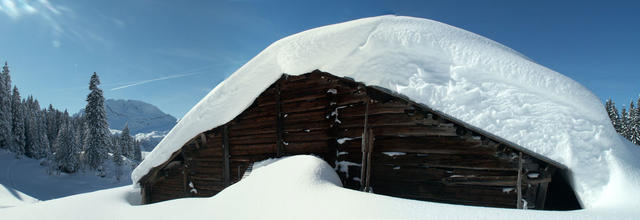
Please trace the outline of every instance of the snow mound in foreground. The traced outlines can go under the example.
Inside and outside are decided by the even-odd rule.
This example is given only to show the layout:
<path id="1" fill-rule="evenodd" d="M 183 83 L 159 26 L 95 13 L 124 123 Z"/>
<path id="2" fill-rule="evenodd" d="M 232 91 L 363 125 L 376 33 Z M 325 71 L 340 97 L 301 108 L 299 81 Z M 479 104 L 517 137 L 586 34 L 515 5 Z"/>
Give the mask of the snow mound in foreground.
<path id="1" fill-rule="evenodd" d="M 290 36 L 275 42 L 221 83 L 187 113 L 132 174 L 134 184 L 152 168 L 163 163 L 186 142 L 197 134 L 228 122 L 249 106 L 257 96 L 284 73 L 293 75 L 302 74 L 318 69 L 339 76 L 349 77 L 369 85 L 383 87 L 464 121 L 565 165 L 569 168 L 574 189 L 585 207 L 622 206 L 640 207 L 640 201 L 632 198 L 639 194 L 606 194 L 616 182 L 624 183 L 635 193 L 640 186 L 636 177 L 640 171 L 640 166 L 620 157 L 624 155 L 640 155 L 640 150 L 624 143 L 614 130 L 599 99 L 580 84 L 529 59 L 507 47 L 483 37 L 461 29 L 431 20 L 407 17 L 382 16 L 357 20 L 313 29 Z M 623 169 L 628 175 L 615 175 Z M 617 199 L 604 199 L 613 196 Z"/>
<path id="2" fill-rule="evenodd" d="M 314 156 L 298 155 L 266 162 L 260 167 L 253 170 L 250 176 L 227 188 L 214 197 L 206 198 L 191 198 L 179 199 L 146 205 L 138 205 L 140 201 L 139 190 L 129 187 L 123 187 L 93 192 L 6 209 L 0 210 L 0 219 L 52 219 L 83 220 L 88 218 L 95 219 L 134 219 L 138 220 L 153 219 L 333 219 L 520 219 L 546 219 L 550 220 L 587 219 L 634 219 L 638 214 L 629 211 L 607 210 L 582 210 L 562 212 L 554 211 L 529 211 L 444 204 L 403 199 L 373 194 L 342 188 L 338 176 L 326 162 Z"/>
<path id="3" fill-rule="evenodd" d="M 13 188 L 7 187 L 2 184 L 0 184 L 0 209 L 27 204 L 35 203 L 39 201 L 39 200 L 32 197 L 14 189 Z"/>

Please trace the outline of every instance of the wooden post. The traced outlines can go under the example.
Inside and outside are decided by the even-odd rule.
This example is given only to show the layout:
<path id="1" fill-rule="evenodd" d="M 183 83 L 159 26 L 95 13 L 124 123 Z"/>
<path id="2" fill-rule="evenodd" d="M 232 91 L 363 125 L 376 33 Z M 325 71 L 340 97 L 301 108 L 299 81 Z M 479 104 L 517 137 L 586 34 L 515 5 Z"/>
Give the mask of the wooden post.
<path id="1" fill-rule="evenodd" d="M 202 147 L 204 148 L 206 145 L 206 136 L 204 132 L 200 134 L 200 138 L 201 146 Z"/>
<path id="2" fill-rule="evenodd" d="M 370 156 L 368 146 L 369 133 L 368 124 L 368 118 L 369 100 L 366 100 L 365 107 L 365 112 L 364 117 L 365 115 L 363 126 L 363 133 L 361 139 L 361 149 L 362 153 L 361 164 L 361 173 L 360 178 L 361 186 L 361 190 L 366 191 L 368 190 L 368 186 L 366 181 L 367 177 L 367 169 Z"/>
<path id="3" fill-rule="evenodd" d="M 149 198 L 148 192 L 149 188 L 149 186 L 145 184 L 146 185 L 141 185 L 141 204 L 149 204 L 151 202 Z"/>
<path id="4" fill-rule="evenodd" d="M 188 175 L 187 171 L 187 167 L 186 158 L 182 163 L 183 184 L 184 196 L 185 197 L 189 197 L 189 188 L 187 179 L 188 179 L 187 175 Z M 183 159 L 185 158 L 184 153 L 184 151 L 181 151 L 181 155 L 183 158 Z"/>
<path id="5" fill-rule="evenodd" d="M 370 127 L 367 131 L 367 141 L 366 145 L 367 151 L 367 156 L 366 161 L 367 159 L 366 167 L 362 168 L 366 170 L 365 181 L 365 185 L 364 190 L 367 192 L 371 192 L 370 180 L 371 174 L 371 167 L 372 161 L 371 156 L 373 149 L 374 135 L 373 131 Z"/>
<path id="6" fill-rule="evenodd" d="M 543 210 L 545 206 L 545 205 L 549 182 L 541 182 L 539 186 L 537 191 L 536 202 L 536 209 Z M 543 175 L 546 176 L 552 177 L 555 172 L 556 168 L 552 165 L 548 165 L 548 166 L 544 171 Z M 550 180 L 553 181 L 553 179 Z"/>
<path id="7" fill-rule="evenodd" d="M 276 82 L 276 114 L 277 112 L 276 121 L 276 126 L 277 144 L 276 142 L 277 150 L 277 157 L 281 157 L 284 156 L 285 152 L 283 141 L 283 117 L 282 108 L 280 83 L 283 78 L 282 79 L 282 76 L 280 80 Z"/>
<path id="8" fill-rule="evenodd" d="M 517 208 L 519 209 L 524 209 L 522 200 L 523 199 L 522 194 L 522 170 L 523 166 L 522 157 L 522 152 L 519 152 L 518 161 L 518 166 L 517 187 L 516 185 L 517 193 Z"/>
<path id="9" fill-rule="evenodd" d="M 229 186 L 230 184 L 230 165 L 229 158 L 230 160 L 229 149 L 228 130 L 228 126 L 225 124 L 223 127 L 223 162 L 224 160 L 223 169 L 223 176 L 224 186 Z"/>

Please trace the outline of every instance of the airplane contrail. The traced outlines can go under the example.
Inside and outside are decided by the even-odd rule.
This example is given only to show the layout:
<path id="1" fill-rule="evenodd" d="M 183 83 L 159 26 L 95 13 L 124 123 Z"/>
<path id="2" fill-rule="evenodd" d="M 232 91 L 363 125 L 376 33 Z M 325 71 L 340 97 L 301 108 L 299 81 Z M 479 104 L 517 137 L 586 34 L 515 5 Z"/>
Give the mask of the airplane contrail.
<path id="1" fill-rule="evenodd" d="M 203 70 L 195 71 L 187 72 L 189 73 L 171 75 L 157 78 L 153 79 L 139 81 L 120 86 L 110 89 L 110 91 L 113 91 L 122 89 L 130 87 L 144 84 L 152 82 L 165 80 L 179 78 L 195 75 L 207 72 L 206 68 Z"/>

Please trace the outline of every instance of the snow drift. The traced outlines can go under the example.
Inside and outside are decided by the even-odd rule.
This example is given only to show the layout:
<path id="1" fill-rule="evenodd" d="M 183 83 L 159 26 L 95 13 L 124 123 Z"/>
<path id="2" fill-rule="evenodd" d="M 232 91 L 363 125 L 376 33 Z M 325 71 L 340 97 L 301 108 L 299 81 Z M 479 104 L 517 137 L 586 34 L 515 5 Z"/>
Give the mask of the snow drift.
<path id="1" fill-rule="evenodd" d="M 151 219 L 327 219 L 524 219 L 546 219 L 550 220 L 587 219 L 634 219 L 638 215 L 632 212 L 580 210 L 563 212 L 507 209 L 454 205 L 439 203 L 417 201 L 367 193 L 342 188 L 338 177 L 334 170 L 322 159 L 306 155 L 299 155 L 265 162 L 254 169 L 248 177 L 222 191 L 214 197 L 178 199 L 146 205 L 138 205 L 140 201 L 139 190 L 128 187 L 122 187 L 88 193 L 0 210 L 0 219 L 54 219 L 81 220 L 89 218 L 94 219 L 134 219 L 138 220 Z"/>
<path id="2" fill-rule="evenodd" d="M 34 203 L 40 201 L 28 195 L 21 192 L 10 187 L 4 186 L 4 184 L 0 184 L 0 209 L 12 207 L 21 205 Z"/>
<path id="3" fill-rule="evenodd" d="M 382 16 L 357 20 L 313 29 L 290 36 L 275 42 L 222 82 L 185 115 L 182 119 L 132 173 L 134 184 L 152 168 L 164 162 L 187 141 L 199 133 L 221 125 L 231 120 L 249 106 L 257 96 L 284 73 L 294 75 L 303 74 L 318 69 L 338 76 L 349 77 L 366 84 L 383 87 L 515 143 L 567 166 L 576 192 L 585 208 L 624 207 L 640 208 L 640 201 L 633 198 L 640 195 L 640 162 L 635 162 L 640 156 L 640 149 L 625 142 L 615 132 L 599 99 L 580 84 L 535 62 L 505 46 L 473 33 L 435 21 L 410 17 Z"/>

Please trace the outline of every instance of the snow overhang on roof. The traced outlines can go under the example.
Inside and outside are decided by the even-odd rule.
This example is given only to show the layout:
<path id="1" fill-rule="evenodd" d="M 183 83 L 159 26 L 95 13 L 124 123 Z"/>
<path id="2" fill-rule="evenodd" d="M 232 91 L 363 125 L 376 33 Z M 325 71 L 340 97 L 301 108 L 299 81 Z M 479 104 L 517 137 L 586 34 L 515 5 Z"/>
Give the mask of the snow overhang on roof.
<path id="1" fill-rule="evenodd" d="M 132 180 L 136 183 L 153 168 L 162 164 L 185 143 L 198 134 L 230 121 L 250 105 L 256 97 L 284 73 L 292 75 L 303 74 L 317 69 L 342 77 L 349 77 L 367 85 L 381 87 L 417 102 L 513 144 L 569 168 L 575 192 L 586 207 L 597 203 L 611 178 L 613 159 L 607 159 L 614 146 L 626 146 L 613 129 L 599 99 L 580 84 L 558 73 L 536 63 L 511 49 L 491 40 L 464 30 L 435 21 L 417 18 L 392 16 L 383 16 L 357 20 L 313 29 L 290 36 L 275 42 L 239 69 L 216 87 L 183 117 L 171 131 L 132 173 Z"/>

